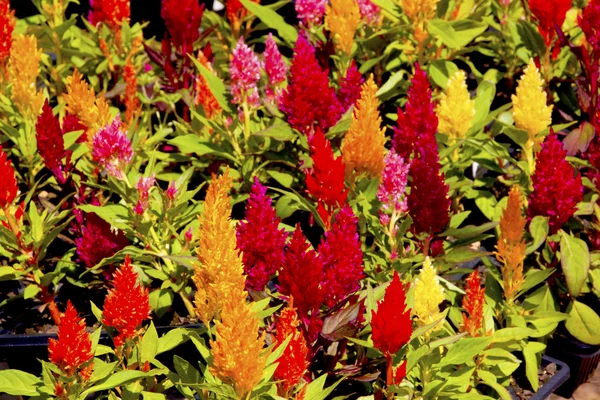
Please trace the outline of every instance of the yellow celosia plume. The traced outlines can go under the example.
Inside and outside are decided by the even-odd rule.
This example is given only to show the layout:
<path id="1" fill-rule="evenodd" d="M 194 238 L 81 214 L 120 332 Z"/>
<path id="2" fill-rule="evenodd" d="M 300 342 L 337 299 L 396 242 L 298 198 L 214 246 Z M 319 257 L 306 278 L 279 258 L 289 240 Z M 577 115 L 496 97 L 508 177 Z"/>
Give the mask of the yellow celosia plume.
<path id="1" fill-rule="evenodd" d="M 33 35 L 17 35 L 11 48 L 8 68 L 12 85 L 11 98 L 23 116 L 26 120 L 33 121 L 37 118 L 44 101 L 44 96 L 42 92 L 37 90 L 36 80 L 39 74 L 39 64 L 43 50 L 37 48 L 37 38 Z"/>
<path id="2" fill-rule="evenodd" d="M 231 207 L 231 199 L 228 193 L 231 187 L 232 182 L 228 169 L 224 174 L 218 177 L 214 177 L 208 188 L 202 215 L 199 217 L 200 225 L 198 255 L 199 263 L 195 268 L 193 280 L 197 288 L 195 299 L 196 312 L 199 318 L 206 324 L 216 317 L 230 293 L 237 293 L 244 290 L 245 283 L 242 260 L 241 256 L 236 248 L 236 239 L 235 228 L 230 221 Z"/>
<path id="3" fill-rule="evenodd" d="M 430 324 L 441 318 L 441 314 L 439 308 L 440 303 L 444 300 L 444 292 L 442 287 L 439 283 L 439 279 L 429 257 L 426 257 L 423 266 L 419 275 L 415 282 L 413 314 L 418 318 L 417 322 L 419 326 L 425 326 Z"/>
<path id="4" fill-rule="evenodd" d="M 251 305 L 246 302 L 247 293 L 242 289 L 230 287 L 230 291 L 224 298 L 222 304 L 221 321 L 215 321 L 216 331 L 216 340 L 211 342 L 213 362 L 209 369 L 211 373 L 222 381 L 233 386 L 239 399 L 244 399 L 260 381 L 266 364 L 267 354 L 263 349 L 265 344 L 265 333 L 259 334 L 259 318 L 252 310 Z"/>
<path id="5" fill-rule="evenodd" d="M 524 72 L 524 74 L 519 81 L 516 91 L 516 95 L 512 95 L 513 109 L 513 117 L 517 127 L 528 132 L 529 138 L 526 150 L 532 151 L 533 147 L 539 144 L 541 140 L 536 136 L 543 131 L 551 124 L 551 119 L 552 105 L 547 106 L 547 96 L 543 87 L 545 83 L 532 59 L 531 59 Z"/>
<path id="6" fill-rule="evenodd" d="M 372 178 L 380 177 L 385 166 L 384 159 L 386 153 L 385 144 L 385 134 L 381 124 L 382 120 L 378 110 L 379 103 L 376 96 L 377 88 L 371 75 L 361 88 L 361 94 L 355 106 L 349 131 L 346 134 L 341 147 L 343 161 L 345 165 L 347 178 L 353 180 L 354 174 L 365 174 Z"/>
<path id="7" fill-rule="evenodd" d="M 523 283 L 523 263 L 525 256 L 525 242 L 523 235 L 526 223 L 526 219 L 522 213 L 522 196 L 521 191 L 518 186 L 514 186 L 509 193 L 507 206 L 500 219 L 500 233 L 497 247 L 496 258 L 503 264 L 502 273 L 505 299 L 511 304 L 516 294 L 520 289 Z"/>
<path id="8" fill-rule="evenodd" d="M 437 8 L 437 4 L 440 0 L 398 0 L 398 3 L 405 15 L 406 15 L 413 21 L 426 21 L 431 19 L 436 16 Z"/>
<path id="9" fill-rule="evenodd" d="M 448 85 L 446 91 L 441 94 L 440 101 L 436 108 L 436 112 L 439 122 L 439 131 L 448 134 L 452 142 L 464 138 L 466 134 L 472 125 L 472 120 L 475 114 L 475 102 L 471 98 L 466 83 L 466 76 L 464 71 L 458 70 L 448 81 Z"/>
<path id="10" fill-rule="evenodd" d="M 110 112 L 108 104 L 103 96 L 97 97 L 93 89 L 83 80 L 83 76 L 79 71 L 75 70 L 71 76 L 66 79 L 66 91 L 63 95 L 63 98 L 66 103 L 66 111 L 72 115 L 76 115 L 79 119 L 88 129 L 86 133 L 88 141 L 91 144 L 93 137 L 98 130 L 112 122 L 112 118 Z"/>
<path id="11" fill-rule="evenodd" d="M 337 49 L 349 56 L 351 55 L 354 35 L 361 21 L 360 9 L 356 0 L 331 0 L 331 4 L 326 6 L 326 11 L 325 22 L 328 28 L 333 35 L 335 43 Z"/>

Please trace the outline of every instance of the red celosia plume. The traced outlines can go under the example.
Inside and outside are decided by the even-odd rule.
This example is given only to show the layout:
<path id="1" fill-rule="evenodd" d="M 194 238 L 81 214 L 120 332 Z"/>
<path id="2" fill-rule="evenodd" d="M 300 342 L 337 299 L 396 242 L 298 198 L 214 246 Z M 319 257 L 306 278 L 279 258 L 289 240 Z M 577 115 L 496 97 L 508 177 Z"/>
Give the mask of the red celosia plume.
<path id="1" fill-rule="evenodd" d="M 267 188 L 255 178 L 251 194 L 246 207 L 246 220 L 240 223 L 236 231 L 238 249 L 242 252 L 243 262 L 246 275 L 246 287 L 258 291 L 263 290 L 271 277 L 284 264 L 284 248 L 287 236 L 284 230 L 279 228 L 279 219 L 271 204 L 271 198 L 266 194 Z"/>
<path id="2" fill-rule="evenodd" d="M 566 13 L 570 10 L 572 4 L 572 0 L 529 0 L 529 7 L 538 22 L 538 29 L 545 41 L 546 45 L 550 45 L 556 36 L 555 25 L 560 28 L 564 22 L 566 17 Z"/>
<path id="3" fill-rule="evenodd" d="M 114 29 L 118 27 L 124 20 L 129 20 L 130 16 L 130 0 L 90 0 L 91 9 L 88 15 L 88 19 L 92 25 L 96 25 L 102 22 L 106 23 Z"/>
<path id="4" fill-rule="evenodd" d="M 64 183 L 67 179 L 64 177 L 62 159 L 65 154 L 63 135 L 58 117 L 53 115 L 52 109 L 49 105 L 47 98 L 41 112 L 37 119 L 36 129 L 36 135 L 38 151 L 43 159 L 46 166 L 56 177 L 60 183 Z"/>
<path id="5" fill-rule="evenodd" d="M 412 334 L 412 321 L 410 315 L 410 309 L 406 310 L 406 301 L 405 288 L 401 281 L 396 271 L 392 281 L 386 290 L 383 300 L 379 302 L 377 311 L 373 310 L 371 323 L 372 329 L 372 338 L 374 346 L 379 350 L 386 355 L 394 354 L 404 345 L 409 341 Z"/>
<path id="6" fill-rule="evenodd" d="M 91 340 L 90 335 L 86 330 L 86 324 L 84 319 L 79 317 L 77 312 L 69 300 L 65 312 L 60 321 L 58 329 L 58 339 L 49 338 L 49 361 L 59 367 L 67 376 L 71 376 L 77 373 L 80 368 L 90 361 L 93 357 Z"/>
<path id="7" fill-rule="evenodd" d="M 162 0 L 161 15 L 165 22 L 165 24 L 174 46 L 181 50 L 181 54 L 193 53 L 193 44 L 198 39 L 200 34 L 199 30 L 201 23 L 204 9 L 204 5 L 199 5 L 198 0 Z"/>
<path id="8" fill-rule="evenodd" d="M 339 83 L 340 87 L 337 93 L 337 96 L 342 106 L 343 113 L 351 106 L 354 105 L 360 96 L 361 92 L 361 87 L 364 82 L 364 78 L 359 71 L 354 60 L 353 60 L 346 73 L 346 75 Z"/>
<path id="9" fill-rule="evenodd" d="M 477 337 L 482 329 L 483 323 L 483 308 L 485 301 L 485 290 L 481 286 L 480 279 L 478 271 L 475 271 L 470 274 L 466 281 L 466 294 L 462 300 L 462 306 L 468 314 L 463 313 L 463 321 L 462 332 L 468 332 L 473 337 Z"/>
<path id="10" fill-rule="evenodd" d="M 0 0 L 0 65 L 4 65 L 9 58 L 10 52 L 12 46 L 13 38 L 12 36 L 16 22 L 14 10 L 11 9 L 9 0 Z"/>
<path id="11" fill-rule="evenodd" d="M 10 160 L 8 160 L 7 155 L 0 145 L 0 182 L 3 182 L 0 186 L 0 209 L 5 208 L 13 203 L 18 190 L 15 176 L 15 172 L 11 164 Z"/>
<path id="12" fill-rule="evenodd" d="M 330 230 L 325 233 L 325 238 L 318 248 L 319 255 L 322 259 L 325 267 L 325 275 L 322 285 L 326 291 L 325 303 L 330 307 L 345 299 L 348 295 L 360 289 L 360 280 L 364 277 L 363 258 L 360 239 L 357 230 L 357 219 L 350 206 L 345 205 L 335 217 Z"/>
<path id="13" fill-rule="evenodd" d="M 530 219 L 538 215 L 549 217 L 550 234 L 556 233 L 569 219 L 574 213 L 579 202 L 583 200 L 583 188 L 580 174 L 575 175 L 575 170 L 565 158 L 567 154 L 562 145 L 554 133 L 550 134 L 542 144 L 542 150 L 537 154 L 535 174 L 532 176 L 533 192 L 530 197 L 528 209 L 528 215 Z"/>
<path id="14" fill-rule="evenodd" d="M 130 243 L 122 231 L 112 232 L 110 224 L 102 219 L 94 213 L 89 213 L 85 215 L 85 221 L 81 221 L 80 230 L 80 236 L 75 239 L 76 251 L 79 258 L 87 268 L 91 268 L 98 264 L 101 260 L 112 256 Z"/>
<path id="15" fill-rule="evenodd" d="M 150 310 L 148 290 L 138 283 L 138 275 L 134 270 L 129 256 L 127 255 L 124 262 L 114 274 L 112 284 L 114 289 L 110 289 L 105 299 L 103 311 L 103 324 L 114 328 L 118 331 L 118 335 L 114 339 L 115 346 L 119 347 L 128 339 L 134 338 L 138 332 L 138 328 L 144 320 L 149 318 Z"/>
<path id="16" fill-rule="evenodd" d="M 341 207 L 346 201 L 348 191 L 345 187 L 344 176 L 345 178 L 345 167 L 342 161 L 342 157 L 335 157 L 330 143 L 321 131 L 317 131 L 310 141 L 311 157 L 313 161 L 313 168 L 306 171 L 306 185 L 308 194 L 317 201 L 317 209 L 326 226 L 329 227 L 331 216 L 335 210 Z"/>
<path id="17" fill-rule="evenodd" d="M 274 375 L 275 379 L 283 382 L 278 384 L 280 395 L 284 396 L 288 399 L 290 389 L 299 383 L 306 371 L 309 364 L 307 359 L 308 355 L 308 349 L 306 341 L 303 334 L 298 330 L 299 322 L 297 316 L 296 311 L 292 306 L 292 300 L 290 300 L 290 305 L 283 310 L 275 323 L 276 335 L 276 342 L 279 346 L 290 336 L 290 341 L 278 361 L 278 365 Z"/>

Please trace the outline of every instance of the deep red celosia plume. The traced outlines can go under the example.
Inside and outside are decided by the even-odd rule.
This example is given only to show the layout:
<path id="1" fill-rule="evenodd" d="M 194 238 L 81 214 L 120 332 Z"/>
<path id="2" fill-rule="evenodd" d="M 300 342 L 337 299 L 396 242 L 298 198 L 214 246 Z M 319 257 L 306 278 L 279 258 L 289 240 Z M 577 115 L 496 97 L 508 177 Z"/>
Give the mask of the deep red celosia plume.
<path id="1" fill-rule="evenodd" d="M 118 331 L 118 335 L 114 339 L 115 346 L 119 347 L 128 339 L 134 338 L 138 333 L 138 328 L 144 320 L 149 318 L 150 310 L 148 290 L 142 286 L 138 281 L 138 275 L 134 270 L 129 255 L 127 255 L 124 262 L 114 274 L 112 282 L 113 288 L 110 289 L 105 299 L 103 310 L 103 324 L 114 328 Z"/>
<path id="2" fill-rule="evenodd" d="M 285 254 L 285 261 L 279 273 L 278 281 L 279 283 L 279 292 L 284 295 L 293 297 L 295 306 L 302 320 L 307 322 L 310 313 L 316 313 L 319 309 L 323 302 L 325 293 L 321 285 L 324 275 L 324 267 L 321 259 L 307 241 L 298 224 L 289 243 L 286 247 Z"/>
<path id="3" fill-rule="evenodd" d="M 360 96 L 361 92 L 361 86 L 364 82 L 364 78 L 359 71 L 354 60 L 353 60 L 346 73 L 345 77 L 341 79 L 340 84 L 339 82 L 340 87 L 337 93 L 337 96 L 342 106 L 343 113 L 351 106 L 354 105 Z"/>
<path id="4" fill-rule="evenodd" d="M 165 22 L 166 27 L 171 38 L 173 45 L 180 50 L 182 54 L 193 53 L 193 45 L 200 35 L 199 31 L 202 19 L 204 8 L 204 4 L 200 5 L 198 0 L 162 0 L 161 16 Z"/>
<path id="5" fill-rule="evenodd" d="M 84 218 L 80 217 L 80 236 L 75 239 L 76 251 L 80 261 L 84 263 L 87 268 L 92 268 L 105 258 L 112 256 L 130 243 L 122 231 L 112 232 L 110 224 L 102 219 L 94 213 L 87 213 Z"/>
<path id="6" fill-rule="evenodd" d="M 345 299 L 348 295 L 360 289 L 360 280 L 364 277 L 363 258 L 360 239 L 357 230 L 357 219 L 350 206 L 346 205 L 336 215 L 329 231 L 325 233 L 324 239 L 318 248 L 319 255 L 323 261 L 325 269 L 325 275 L 322 285 L 326 291 L 325 302 L 330 308 Z"/>
<path id="7" fill-rule="evenodd" d="M 478 271 L 475 271 L 470 274 L 466 281 L 466 285 L 465 289 L 466 293 L 462 300 L 462 306 L 468 314 L 463 313 L 463 321 L 462 332 L 468 332 L 472 337 L 476 337 L 479 335 L 483 325 L 483 309 L 485 301 L 485 290 L 481 286 L 480 279 Z"/>
<path id="8" fill-rule="evenodd" d="M 529 0 L 529 7 L 538 22 L 538 30 L 543 37 L 547 46 L 551 44 L 554 38 L 556 37 L 555 24 L 560 28 L 564 22 L 566 17 L 566 13 L 569 11 L 572 5 L 572 0 Z"/>
<path id="9" fill-rule="evenodd" d="M 403 111 L 399 107 L 398 112 L 397 126 L 394 131 L 393 145 L 397 153 L 406 160 L 410 160 L 411 155 L 416 151 L 421 149 L 425 145 L 421 142 L 431 143 L 431 139 L 435 137 L 438 125 L 438 120 L 434 109 L 434 105 L 431 98 L 432 93 L 427 75 L 417 63 L 415 74 L 411 82 L 411 86 L 408 91 L 408 100 Z"/>
<path id="10" fill-rule="evenodd" d="M 77 373 L 79 369 L 87 363 L 93 358 L 91 338 L 89 333 L 86 330 L 86 324 L 84 319 L 79 317 L 77 312 L 69 300 L 65 312 L 60 321 L 58 329 L 58 339 L 50 338 L 48 347 L 49 357 L 49 361 L 59 367 L 67 376 L 71 376 Z M 86 371 L 83 375 L 88 375 Z"/>
<path id="11" fill-rule="evenodd" d="M 348 192 L 345 186 L 345 168 L 341 156 L 336 158 L 329 142 L 321 131 L 317 130 L 309 144 L 311 152 L 311 157 L 313 161 L 313 167 L 306 171 L 306 185 L 308 194 L 317 201 L 317 209 L 326 226 L 329 227 L 331 216 L 335 210 L 345 204 Z"/>
<path id="12" fill-rule="evenodd" d="M 18 190 L 15 176 L 15 172 L 13 168 L 10 160 L 8 160 L 7 155 L 0 145 L 0 182 L 2 183 L 0 186 L 0 209 L 5 208 L 13 203 Z"/>
<path id="13" fill-rule="evenodd" d="M 432 235 L 441 231 L 445 228 L 449 221 L 449 212 L 451 200 L 448 196 L 449 189 L 444 179 L 444 175 L 440 171 L 440 166 L 437 160 L 437 153 L 425 157 L 415 158 L 411 165 L 410 174 L 412 178 L 411 190 L 407 200 L 409 214 L 413 220 L 411 228 L 416 234 L 426 233 Z"/>
<path id="14" fill-rule="evenodd" d="M 243 262 L 246 275 L 246 288 L 262 291 L 271 277 L 284 264 L 284 248 L 287 236 L 284 230 L 279 228 L 279 219 L 271 204 L 271 198 L 266 194 L 267 188 L 255 178 L 246 208 L 245 220 L 238 225 L 236 233 L 238 249 L 242 252 Z"/>
<path id="15" fill-rule="evenodd" d="M 320 66 L 315 54 L 315 49 L 302 34 L 298 36 L 290 70 L 287 89 L 283 92 L 280 107 L 285 114 L 290 125 L 294 128 L 310 136 L 316 126 L 325 131 L 336 123 L 344 112 L 334 90 L 330 85 L 328 71 Z"/>
<path id="16" fill-rule="evenodd" d="M 406 301 L 405 288 L 401 281 L 396 271 L 392 281 L 386 290 L 383 300 L 379 302 L 377 311 L 373 310 L 371 322 L 372 330 L 372 338 L 374 346 L 385 355 L 394 354 L 409 341 L 412 334 L 412 321 L 410 315 L 410 309 L 406 310 Z"/>
<path id="17" fill-rule="evenodd" d="M 290 305 L 283 310 L 275 323 L 277 345 L 282 344 L 290 336 L 290 340 L 283 353 L 278 360 L 278 365 L 274 375 L 275 379 L 282 382 L 278 384 L 280 395 L 289 398 L 290 391 L 294 386 L 298 384 L 305 373 L 309 364 L 307 359 L 308 355 L 308 349 L 306 341 L 303 334 L 298 330 L 299 322 L 297 316 L 296 311 L 292 306 L 292 302 L 290 299 Z"/>
<path id="18" fill-rule="evenodd" d="M 118 27 L 124 20 L 129 20 L 130 16 L 130 0 L 90 0 L 90 5 L 91 9 L 88 15 L 88 19 L 92 25 L 96 25 L 102 22 L 106 23 L 114 29 Z"/>
<path id="19" fill-rule="evenodd" d="M 541 151 L 537 154 L 535 174 L 532 176 L 533 192 L 530 197 L 528 209 L 528 215 L 530 219 L 538 215 L 549 217 L 550 234 L 556 233 L 569 219 L 574 213 L 579 202 L 583 200 L 583 188 L 580 174 L 575 175 L 575 170 L 565 158 L 567 153 L 553 132 L 543 142 Z"/>
<path id="20" fill-rule="evenodd" d="M 53 115 L 52 109 L 49 105 L 47 98 L 41 112 L 37 119 L 36 129 L 36 135 L 38 151 L 43 159 L 46 166 L 56 177 L 61 184 L 67 180 L 64 176 L 62 159 L 65 154 L 63 135 L 58 117 Z"/>

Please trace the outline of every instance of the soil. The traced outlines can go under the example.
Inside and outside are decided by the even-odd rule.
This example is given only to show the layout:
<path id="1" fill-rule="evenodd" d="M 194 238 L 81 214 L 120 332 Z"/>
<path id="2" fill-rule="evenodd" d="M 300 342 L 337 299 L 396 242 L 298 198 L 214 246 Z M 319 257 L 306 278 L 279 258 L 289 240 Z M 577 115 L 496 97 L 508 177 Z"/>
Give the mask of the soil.
<path id="1" fill-rule="evenodd" d="M 526 400 L 531 398 L 535 393 L 531 389 L 528 382 L 518 382 L 513 376 L 511 379 L 511 388 L 516 396 L 515 398 L 521 400 Z M 557 366 L 555 363 L 551 363 L 542 368 L 538 369 L 538 382 L 540 388 L 551 378 L 557 373 Z M 522 383 L 522 386 L 519 384 Z"/>

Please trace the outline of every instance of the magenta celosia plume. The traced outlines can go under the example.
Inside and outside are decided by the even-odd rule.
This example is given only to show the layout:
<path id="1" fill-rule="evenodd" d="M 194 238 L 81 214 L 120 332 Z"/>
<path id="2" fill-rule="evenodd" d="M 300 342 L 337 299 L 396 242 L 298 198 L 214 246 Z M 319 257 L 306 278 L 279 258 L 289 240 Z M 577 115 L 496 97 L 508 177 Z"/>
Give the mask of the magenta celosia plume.
<path id="1" fill-rule="evenodd" d="M 272 85 L 278 85 L 286 80 L 287 72 L 287 68 L 283 60 L 282 56 L 274 39 L 272 33 L 269 33 L 266 42 L 266 47 L 264 52 L 265 62 L 264 67 L 270 83 Z"/>
<path id="2" fill-rule="evenodd" d="M 361 16 L 369 25 L 373 25 L 377 24 L 380 20 L 381 16 L 381 11 L 380 7 L 375 4 L 370 0 L 357 0 Z"/>
<path id="3" fill-rule="evenodd" d="M 135 207 L 134 210 L 138 215 L 142 215 L 147 209 L 149 205 L 149 195 L 150 189 L 154 186 L 155 180 L 155 175 L 153 174 L 149 177 L 140 177 L 136 185 L 136 189 L 138 190 L 138 202 Z"/>
<path id="4" fill-rule="evenodd" d="M 350 206 L 346 205 L 336 215 L 329 231 L 325 233 L 324 239 L 318 247 L 319 255 L 322 259 L 325 267 L 325 275 L 322 285 L 326 291 L 325 303 L 330 307 L 345 299 L 350 294 L 360 289 L 360 280 L 364 277 L 363 258 L 360 239 L 357 230 L 357 219 Z"/>
<path id="5" fill-rule="evenodd" d="M 58 117 L 53 115 L 52 109 L 49 105 L 47 98 L 38 119 L 36 125 L 36 137 L 38 150 L 46 166 L 55 176 L 60 183 L 64 183 L 66 179 L 64 175 L 62 159 L 65 154 L 63 135 Z"/>
<path id="6" fill-rule="evenodd" d="M 325 0 L 296 0 L 294 4 L 298 19 L 299 19 L 301 24 L 307 27 L 320 25 L 322 22 L 325 14 L 327 1 Z"/>
<path id="7" fill-rule="evenodd" d="M 354 105 L 360 96 L 362 83 L 364 83 L 364 79 L 358 70 L 353 59 L 346 73 L 345 77 L 340 80 L 340 87 L 337 93 L 338 100 L 341 102 L 343 113 L 351 106 Z"/>
<path id="8" fill-rule="evenodd" d="M 313 47 L 303 35 L 299 35 L 295 47 L 287 89 L 283 92 L 280 107 L 285 114 L 290 125 L 294 128 L 310 136 L 316 127 L 325 130 L 336 124 L 343 112 L 342 106 L 338 100 L 334 89 L 330 86 L 328 71 L 320 66 Z"/>
<path id="9" fill-rule="evenodd" d="M 386 155 L 384 159 L 385 165 L 379 186 L 377 196 L 382 205 L 380 212 L 380 220 L 383 225 L 390 224 L 390 213 L 394 211 L 399 214 L 407 213 L 408 209 L 407 199 L 405 195 L 410 165 L 399 155 L 392 149 Z"/>
<path id="10" fill-rule="evenodd" d="M 600 58 L 600 0 L 591 0 L 583 10 L 582 14 L 578 18 L 578 23 L 582 30 L 585 36 L 585 39 L 592 49 L 596 60 Z"/>
<path id="11" fill-rule="evenodd" d="M 408 100 L 404 110 L 398 109 L 398 113 L 397 126 L 394 130 L 393 144 L 397 154 L 401 155 L 405 160 L 409 160 L 414 151 L 418 150 L 419 142 L 425 136 L 435 137 L 438 124 L 438 120 L 434 110 L 434 105 L 431 98 L 431 90 L 429 81 L 425 72 L 424 72 L 417 63 L 415 75 L 411 81 L 411 86 L 408 91 Z"/>
<path id="12" fill-rule="evenodd" d="M 93 137 L 93 144 L 92 155 L 95 161 L 107 170 L 108 173 L 118 179 L 122 179 L 125 166 L 131 161 L 133 154 L 131 143 L 126 134 L 121 128 L 122 124 L 120 118 L 116 117 L 112 123 L 100 129 Z"/>
<path id="13" fill-rule="evenodd" d="M 259 105 L 259 96 L 257 86 L 260 76 L 260 72 L 261 64 L 257 56 L 250 47 L 246 45 L 241 36 L 233 52 L 230 66 L 231 86 L 231 92 L 233 96 L 233 102 L 236 104 L 241 104 L 246 100 L 250 106 L 255 107 Z"/>
<path id="14" fill-rule="evenodd" d="M 567 153 L 553 132 L 543 142 L 541 151 L 537 155 L 535 172 L 532 177 L 533 191 L 529 199 L 528 214 L 529 218 L 539 215 L 549 217 L 550 234 L 554 234 L 566 223 L 575 212 L 577 204 L 583 200 L 583 188 L 581 178 L 565 158 Z"/>
<path id="15" fill-rule="evenodd" d="M 172 42 L 175 47 L 179 49 L 184 54 L 193 53 L 193 44 L 199 37 L 200 33 L 199 31 L 202 19 L 204 8 L 204 4 L 200 5 L 198 0 L 162 0 L 161 16 L 164 21 Z"/>
<path id="16" fill-rule="evenodd" d="M 284 230 L 279 228 L 279 219 L 271 204 L 271 198 L 266 194 L 267 188 L 255 178 L 246 208 L 245 221 L 240 222 L 236 232 L 238 249 L 242 252 L 242 258 L 246 275 L 246 288 L 260 291 L 264 289 L 271 277 L 284 264 L 284 248 L 287 236 Z"/>

